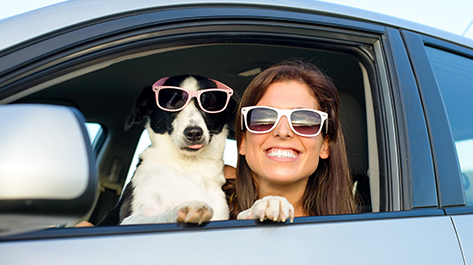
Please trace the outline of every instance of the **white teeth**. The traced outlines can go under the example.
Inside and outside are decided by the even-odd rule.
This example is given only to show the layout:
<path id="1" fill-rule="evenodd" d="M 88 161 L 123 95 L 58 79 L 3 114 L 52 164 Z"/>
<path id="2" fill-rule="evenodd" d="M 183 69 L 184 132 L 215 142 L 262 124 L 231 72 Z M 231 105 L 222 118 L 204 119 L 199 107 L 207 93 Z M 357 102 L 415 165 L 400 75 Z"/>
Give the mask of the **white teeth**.
<path id="1" fill-rule="evenodd" d="M 297 157 L 297 153 L 291 150 L 276 150 L 272 149 L 267 153 L 269 157 L 286 158 L 295 158 Z"/>

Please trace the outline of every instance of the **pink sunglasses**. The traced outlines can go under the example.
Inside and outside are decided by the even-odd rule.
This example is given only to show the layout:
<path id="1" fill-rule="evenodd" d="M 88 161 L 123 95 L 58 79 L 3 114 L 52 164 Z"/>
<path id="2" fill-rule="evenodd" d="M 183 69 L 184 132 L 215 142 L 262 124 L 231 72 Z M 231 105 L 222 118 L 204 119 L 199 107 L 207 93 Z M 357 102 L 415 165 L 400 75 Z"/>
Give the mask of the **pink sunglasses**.
<path id="1" fill-rule="evenodd" d="M 192 98 L 196 98 L 201 109 L 208 113 L 217 113 L 223 111 L 227 106 L 230 98 L 233 94 L 233 90 L 224 84 L 216 80 L 210 79 L 217 84 L 217 88 L 213 88 L 200 90 L 189 90 L 184 88 L 172 86 L 162 86 L 170 77 L 163 77 L 152 85 L 154 92 L 155 90 L 157 106 L 166 111 L 176 112 L 185 108 L 191 100 Z"/>

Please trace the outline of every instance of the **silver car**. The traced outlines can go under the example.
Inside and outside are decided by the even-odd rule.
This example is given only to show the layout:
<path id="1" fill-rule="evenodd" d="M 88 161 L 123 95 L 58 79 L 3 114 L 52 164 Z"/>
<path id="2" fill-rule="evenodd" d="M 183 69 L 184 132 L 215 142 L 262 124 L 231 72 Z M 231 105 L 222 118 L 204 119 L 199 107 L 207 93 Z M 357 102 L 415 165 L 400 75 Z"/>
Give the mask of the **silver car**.
<path id="1" fill-rule="evenodd" d="M 473 99 L 473 40 L 398 19 L 352 8 L 316 1 L 253 0 L 235 1 L 206 0 L 133 0 L 73 0 L 0 21 L 0 264 L 137 264 L 142 263 L 181 264 L 473 264 Z M 123 127 L 134 100 L 142 88 L 163 76 L 191 73 L 207 76 L 223 81 L 241 95 L 252 78 L 269 64 L 293 57 L 310 60 L 334 80 L 341 98 L 341 119 L 346 141 L 351 173 L 356 184 L 356 191 L 362 199 L 360 214 L 295 218 L 294 223 L 275 224 L 249 220 L 214 221 L 202 226 L 170 224 L 77 228 L 72 226 L 84 219 L 95 224 L 119 199 L 128 175 L 137 164 L 132 160 L 144 128 L 136 125 L 126 132 Z"/>

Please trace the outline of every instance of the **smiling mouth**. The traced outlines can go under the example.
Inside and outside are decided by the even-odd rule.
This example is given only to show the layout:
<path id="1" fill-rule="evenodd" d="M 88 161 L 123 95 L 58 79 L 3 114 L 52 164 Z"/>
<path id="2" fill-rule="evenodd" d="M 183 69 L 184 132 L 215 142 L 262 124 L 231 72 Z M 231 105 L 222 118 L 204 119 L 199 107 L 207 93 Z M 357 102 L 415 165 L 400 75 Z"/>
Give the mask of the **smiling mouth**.
<path id="1" fill-rule="evenodd" d="M 298 156 L 299 152 L 296 151 L 291 149 L 287 149 L 281 150 L 283 149 L 276 149 L 272 148 L 268 150 L 266 152 L 268 156 L 276 158 L 295 158 Z"/>

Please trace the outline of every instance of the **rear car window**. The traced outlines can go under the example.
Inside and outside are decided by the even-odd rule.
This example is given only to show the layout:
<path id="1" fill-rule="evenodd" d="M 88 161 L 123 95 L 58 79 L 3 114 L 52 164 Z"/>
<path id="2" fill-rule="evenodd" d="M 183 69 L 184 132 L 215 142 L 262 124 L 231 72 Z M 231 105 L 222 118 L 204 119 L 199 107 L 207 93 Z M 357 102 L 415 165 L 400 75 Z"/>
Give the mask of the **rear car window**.
<path id="1" fill-rule="evenodd" d="M 473 125 L 471 117 L 473 110 L 473 59 L 462 56 L 431 47 L 426 47 L 428 55 L 435 73 L 438 84 L 440 88 L 454 138 L 458 158 L 462 174 L 465 194 L 468 206 L 473 206 Z"/>

